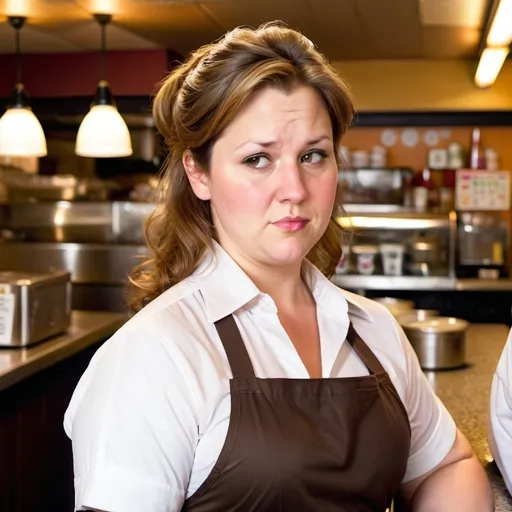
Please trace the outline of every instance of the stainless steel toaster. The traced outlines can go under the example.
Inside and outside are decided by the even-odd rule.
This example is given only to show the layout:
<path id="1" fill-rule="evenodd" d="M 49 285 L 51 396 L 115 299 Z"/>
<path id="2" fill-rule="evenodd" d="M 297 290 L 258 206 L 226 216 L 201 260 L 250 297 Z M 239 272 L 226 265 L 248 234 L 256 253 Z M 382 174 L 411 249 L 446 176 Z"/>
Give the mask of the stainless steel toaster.
<path id="1" fill-rule="evenodd" d="M 14 271 L 0 271 L 0 346 L 18 347 L 30 345 L 60 333 L 66 331 L 70 324 L 71 310 L 71 288 L 70 273 L 63 271 L 59 271 L 45 274 Z"/>

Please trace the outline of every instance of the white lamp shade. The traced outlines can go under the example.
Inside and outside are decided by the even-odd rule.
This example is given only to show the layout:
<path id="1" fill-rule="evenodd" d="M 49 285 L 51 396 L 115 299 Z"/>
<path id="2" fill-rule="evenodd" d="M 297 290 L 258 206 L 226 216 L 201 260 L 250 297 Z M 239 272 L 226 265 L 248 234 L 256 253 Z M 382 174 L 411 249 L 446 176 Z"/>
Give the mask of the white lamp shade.
<path id="1" fill-rule="evenodd" d="M 31 110 L 27 108 L 9 108 L 0 119 L 0 155 L 15 157 L 41 157 L 47 155 L 47 149 L 45 136 L 40 122 Z"/>
<path id="2" fill-rule="evenodd" d="M 75 150 L 77 155 L 88 157 L 120 157 L 129 156 L 133 153 L 130 135 L 127 125 L 115 107 L 110 105 L 95 105 L 90 110 L 83 120 L 78 131 Z"/>

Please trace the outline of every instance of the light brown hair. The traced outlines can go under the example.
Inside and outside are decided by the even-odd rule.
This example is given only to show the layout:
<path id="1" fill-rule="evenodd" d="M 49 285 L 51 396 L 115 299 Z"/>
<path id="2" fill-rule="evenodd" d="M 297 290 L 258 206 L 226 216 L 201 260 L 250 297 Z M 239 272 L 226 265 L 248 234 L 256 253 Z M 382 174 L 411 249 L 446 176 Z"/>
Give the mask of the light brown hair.
<path id="1" fill-rule="evenodd" d="M 180 282 L 194 271 L 206 249 L 212 248 L 212 240 L 216 240 L 216 232 L 212 220 L 209 201 L 202 201 L 196 197 L 189 183 L 182 161 L 183 152 L 189 148 L 200 168 L 207 172 L 214 143 L 256 91 L 264 87 L 275 87 L 287 92 L 297 85 L 309 86 L 321 95 L 331 119 L 334 145 L 338 145 L 354 114 L 354 103 L 347 86 L 309 40 L 298 32 L 280 23 L 268 23 L 256 29 L 240 27 L 229 32 L 220 40 L 197 50 L 165 79 L 154 100 L 153 113 L 157 128 L 164 138 L 168 154 L 160 179 L 162 199 L 146 223 L 145 233 L 149 257 L 135 269 L 130 279 L 132 286 L 131 310 L 137 311 L 170 287 Z M 341 206 L 337 200 L 328 228 L 306 257 L 326 275 L 332 275 L 341 256 L 342 229 L 335 220 Z"/>

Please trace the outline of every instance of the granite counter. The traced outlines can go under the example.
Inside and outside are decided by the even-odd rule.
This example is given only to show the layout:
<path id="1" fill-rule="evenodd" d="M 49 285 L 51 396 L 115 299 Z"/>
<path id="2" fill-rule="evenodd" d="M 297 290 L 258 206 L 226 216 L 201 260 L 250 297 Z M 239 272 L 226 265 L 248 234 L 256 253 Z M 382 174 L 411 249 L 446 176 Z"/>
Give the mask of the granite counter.
<path id="1" fill-rule="evenodd" d="M 491 456 L 487 442 L 487 428 L 490 393 L 493 374 L 495 370 L 507 337 L 509 328 L 505 325 L 489 324 L 472 324 L 467 333 L 467 358 L 468 364 L 466 368 L 452 371 L 425 372 L 429 381 L 438 395 L 454 418 L 459 428 L 468 439 L 487 472 L 493 485 L 496 502 L 495 512 L 512 512 L 512 500 L 504 484 L 501 476 Z"/>

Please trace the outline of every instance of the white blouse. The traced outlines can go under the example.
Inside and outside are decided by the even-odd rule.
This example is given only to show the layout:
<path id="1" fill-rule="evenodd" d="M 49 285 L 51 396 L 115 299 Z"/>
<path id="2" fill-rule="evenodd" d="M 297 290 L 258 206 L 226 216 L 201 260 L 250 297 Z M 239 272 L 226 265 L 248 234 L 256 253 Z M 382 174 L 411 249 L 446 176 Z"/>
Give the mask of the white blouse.
<path id="1" fill-rule="evenodd" d="M 65 429 L 73 444 L 75 477 L 76 509 L 89 507 L 114 512 L 179 512 L 185 499 L 193 494 L 213 468 L 226 438 L 230 414 L 229 382 L 231 371 L 213 322 L 233 313 L 258 378 L 309 378 L 307 371 L 278 319 L 276 306 L 270 296 L 263 294 L 220 246 L 216 245 L 215 254 L 209 254 L 194 274 L 165 292 L 132 318 L 98 350 L 78 385 L 65 416 Z M 339 289 L 309 263 L 305 263 L 305 279 L 317 304 L 323 378 L 367 375 L 368 371 L 345 340 L 350 320 L 389 374 L 407 411 L 412 431 L 411 448 L 404 482 L 424 474 L 440 463 L 450 450 L 455 440 L 456 428 L 452 418 L 432 391 L 403 332 L 389 312 L 378 303 Z"/>
<path id="2" fill-rule="evenodd" d="M 508 490 L 512 495 L 512 382 L 512 330 L 510 330 L 508 337 L 493 378 L 490 401 L 490 415 L 489 446 L 492 454 L 500 470 Z"/>

